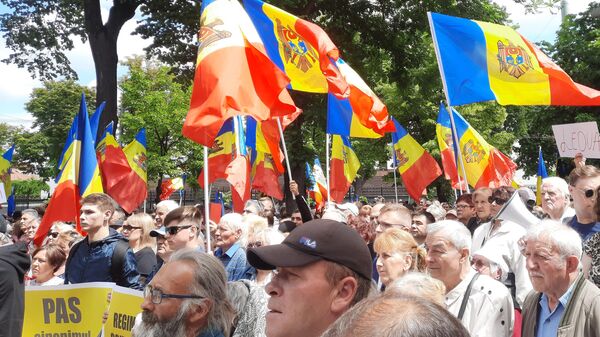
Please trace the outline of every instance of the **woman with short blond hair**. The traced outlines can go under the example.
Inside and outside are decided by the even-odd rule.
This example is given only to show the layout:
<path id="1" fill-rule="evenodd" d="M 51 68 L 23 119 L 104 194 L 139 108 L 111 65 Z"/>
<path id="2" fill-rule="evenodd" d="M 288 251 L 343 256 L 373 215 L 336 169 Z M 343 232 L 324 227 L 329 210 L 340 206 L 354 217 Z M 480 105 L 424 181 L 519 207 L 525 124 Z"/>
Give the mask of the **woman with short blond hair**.
<path id="1" fill-rule="evenodd" d="M 409 271 L 424 271 L 426 266 L 425 261 L 426 254 L 424 249 L 420 247 L 410 233 L 402 229 L 393 227 L 386 230 L 375 239 L 374 245 L 374 249 L 378 256 L 376 266 L 382 283 L 386 286 Z"/>

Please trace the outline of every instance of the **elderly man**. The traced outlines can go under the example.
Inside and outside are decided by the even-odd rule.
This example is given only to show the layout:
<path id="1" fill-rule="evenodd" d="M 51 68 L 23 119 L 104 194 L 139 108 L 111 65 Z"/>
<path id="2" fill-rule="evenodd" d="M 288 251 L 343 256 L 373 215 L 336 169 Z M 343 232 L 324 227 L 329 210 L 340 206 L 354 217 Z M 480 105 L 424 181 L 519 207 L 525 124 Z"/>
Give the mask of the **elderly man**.
<path id="1" fill-rule="evenodd" d="M 553 336 L 569 337 L 580 336 L 591 337 L 600 336 L 600 290 L 592 283 L 584 278 L 578 267 L 582 251 L 581 239 L 577 232 L 570 228 L 555 221 L 545 220 L 539 225 L 533 227 L 527 232 L 524 253 L 527 260 L 527 268 L 535 291 L 527 296 L 523 309 L 522 337 Z"/>
<path id="2" fill-rule="evenodd" d="M 490 221 L 491 204 L 489 200 L 492 195 L 492 189 L 486 187 L 482 187 L 475 190 L 472 195 L 474 208 L 475 208 L 475 215 L 476 219 L 468 222 L 467 226 L 471 233 L 472 233 L 483 223 Z"/>
<path id="3" fill-rule="evenodd" d="M 38 213 L 35 209 L 26 209 L 22 211 L 22 215 L 20 221 L 21 229 L 23 233 L 22 238 L 21 236 L 21 241 L 25 242 L 29 245 L 29 249 L 32 250 L 33 246 L 33 239 L 37 231 L 41 221 L 41 219 Z"/>
<path id="4" fill-rule="evenodd" d="M 427 251 L 427 266 L 431 276 L 443 282 L 447 290 L 446 299 L 447 309 L 461 321 L 473 337 L 508 337 L 512 335 L 514 318 L 513 301 L 507 288 L 501 283 L 485 275 L 477 274 L 470 264 L 471 236 L 467 228 L 460 222 L 449 220 L 444 220 L 428 226 L 428 234 L 425 242 Z"/>
<path id="5" fill-rule="evenodd" d="M 141 324 L 136 325 L 132 331 L 132 337 L 217 337 L 228 336 L 235 313 L 226 295 L 226 278 L 225 271 L 221 263 L 215 257 L 192 250 L 184 249 L 175 253 L 144 290 L 144 301 L 141 306 L 143 310 Z"/>
<path id="6" fill-rule="evenodd" d="M 167 214 L 171 211 L 179 207 L 179 205 L 173 200 L 164 200 L 159 202 L 156 206 L 155 213 L 155 224 L 156 228 L 159 228 L 165 225 L 164 220 Z"/>
<path id="7" fill-rule="evenodd" d="M 410 232 L 412 224 L 412 215 L 410 210 L 404 206 L 400 204 L 386 204 L 381 210 L 377 219 L 377 224 L 376 231 L 377 235 L 389 228 L 397 227 L 406 231 Z"/>
<path id="8" fill-rule="evenodd" d="M 263 270 L 276 269 L 276 273 L 265 289 L 269 296 L 268 309 L 266 320 L 266 337 L 318 337 L 339 317 L 352 306 L 367 296 L 371 285 L 371 275 L 372 265 L 370 253 L 365 243 L 358 233 L 349 227 L 339 222 L 331 220 L 320 219 L 305 223 L 291 232 L 281 244 L 251 248 L 247 254 L 249 263 L 257 269 Z"/>
<path id="9" fill-rule="evenodd" d="M 541 205 L 544 212 L 550 219 L 562 222 L 566 219 L 573 217 L 575 213 L 574 209 L 569 206 L 570 198 L 569 188 L 567 182 L 563 179 L 559 177 L 548 177 L 543 180 L 541 188 Z"/>
<path id="10" fill-rule="evenodd" d="M 475 253 L 483 247 L 491 246 L 493 250 L 500 254 L 509 268 L 509 273 L 507 279 L 503 282 L 511 291 L 515 293 L 515 297 L 519 306 L 523 304 L 525 298 L 532 288 L 530 281 L 528 277 L 524 258 L 520 252 L 518 242 L 525 234 L 526 230 L 521 226 L 511 221 L 494 219 L 503 206 L 510 198 L 515 191 L 512 187 L 499 187 L 493 191 L 492 197 L 490 199 L 491 204 L 490 213 L 494 220 L 485 223 L 476 229 L 473 235 L 472 248 Z"/>
<path id="11" fill-rule="evenodd" d="M 576 168 L 569 174 L 569 191 L 573 199 L 573 206 L 575 210 L 575 215 L 568 223 L 569 226 L 576 230 L 584 241 L 595 233 L 600 231 L 600 226 L 594 208 L 597 196 L 596 191 L 600 184 L 600 169 L 590 165 L 586 165 Z"/>
<path id="12" fill-rule="evenodd" d="M 249 277 L 246 273 L 248 270 L 246 256 L 244 249 L 245 243 L 247 239 L 247 227 L 242 216 L 236 213 L 228 213 L 221 217 L 215 233 L 215 244 L 217 247 L 214 254 L 223 264 L 226 270 L 229 281 L 235 281 Z"/>

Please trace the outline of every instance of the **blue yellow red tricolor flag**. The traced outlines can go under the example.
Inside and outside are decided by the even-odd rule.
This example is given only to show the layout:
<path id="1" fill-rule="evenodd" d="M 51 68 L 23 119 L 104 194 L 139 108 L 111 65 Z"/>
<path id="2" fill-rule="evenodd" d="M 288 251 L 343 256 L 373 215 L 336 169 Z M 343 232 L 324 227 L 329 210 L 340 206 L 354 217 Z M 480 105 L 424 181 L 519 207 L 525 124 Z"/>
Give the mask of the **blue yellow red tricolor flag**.
<path id="1" fill-rule="evenodd" d="M 279 144 L 269 144 L 263 132 L 263 128 L 264 124 L 255 120 L 249 116 L 246 121 L 246 144 L 251 150 L 251 164 L 252 188 L 253 188 L 279 200 L 283 200 L 283 193 L 279 178 L 282 172 L 279 172 L 276 167 L 271 150 L 277 152 L 277 158 L 280 158 L 280 153 Z"/>
<path id="2" fill-rule="evenodd" d="M 352 68 L 340 58 L 336 63 L 342 75 L 349 85 L 349 96 L 345 98 L 338 97 L 330 93 L 328 96 L 328 112 L 326 132 L 330 134 L 336 134 L 349 137 L 372 138 L 380 138 L 387 132 L 393 132 L 395 129 L 386 107 L 370 88 Z"/>
<path id="3" fill-rule="evenodd" d="M 105 193 L 109 194 L 126 212 L 130 213 L 138 207 L 130 203 L 132 198 L 130 180 L 132 170 L 122 149 L 112 134 L 105 132 L 102 142 L 104 153 L 100 162 L 101 171 L 103 179 Z"/>
<path id="4" fill-rule="evenodd" d="M 238 213 L 242 213 L 244 208 L 245 202 L 250 199 L 250 194 L 251 190 L 250 183 L 250 164 L 248 156 L 243 122 L 241 116 L 236 116 L 234 119 L 234 130 L 237 147 L 234 159 L 228 164 L 225 171 L 226 177 L 225 179 L 229 182 L 232 195 L 232 200 L 233 210 Z"/>
<path id="5" fill-rule="evenodd" d="M 332 146 L 330 174 L 330 193 L 333 200 L 338 203 L 342 203 L 346 194 L 355 178 L 360 167 L 360 163 L 351 146 L 350 140 L 346 137 L 338 135 L 332 135 Z"/>
<path id="6" fill-rule="evenodd" d="M 12 193 L 11 172 L 11 163 L 15 147 L 13 144 L 0 158 L 0 202 L 7 202 L 9 197 Z"/>
<path id="7" fill-rule="evenodd" d="M 576 83 L 557 65 L 534 45 L 511 28 L 506 26 L 444 15 L 436 13 L 428 13 L 434 43 L 442 76 L 445 86 L 449 105 L 453 106 L 485 101 L 494 100 L 503 105 L 562 105 L 575 106 L 600 105 L 600 91 Z"/>
<path id="8" fill-rule="evenodd" d="M 172 194 L 176 191 L 179 191 L 184 189 L 184 178 L 182 177 L 177 177 L 173 178 L 168 178 L 163 180 L 161 184 L 161 192 L 160 197 L 159 195 L 160 200 L 164 200 L 169 199 Z"/>
<path id="9" fill-rule="evenodd" d="M 538 163 L 537 176 L 536 201 L 536 205 L 541 205 L 542 199 L 541 191 L 542 189 L 542 181 L 543 179 L 548 177 L 547 169 L 546 168 L 542 153 L 541 146 L 539 148 Z"/>
<path id="10" fill-rule="evenodd" d="M 489 187 L 494 188 L 502 186 L 511 186 L 516 168 L 516 164 L 507 156 L 494 147 L 488 144 L 483 138 L 453 107 L 452 111 L 459 142 L 460 151 L 465 168 L 467 182 L 475 188 L 484 187 Z"/>
<path id="11" fill-rule="evenodd" d="M 450 117 L 443 104 L 440 104 L 440 107 L 436 123 L 436 137 L 440 149 L 441 159 L 444 171 L 445 178 L 451 181 L 452 187 L 457 186 L 458 182 L 457 166 L 453 146 L 453 138 Z"/>
<path id="12" fill-rule="evenodd" d="M 96 139 L 99 126 L 102 114 L 105 107 L 106 103 L 104 100 L 96 109 L 94 113 L 90 118 L 90 126 L 92 135 L 96 142 L 96 146 L 98 143 L 99 139 Z M 104 133 L 101 135 L 104 136 Z"/>
<path id="13" fill-rule="evenodd" d="M 236 151 L 234 127 L 234 118 L 229 118 L 223 125 L 215 139 L 213 146 L 208 149 L 208 169 L 209 173 L 208 182 L 209 184 L 220 178 L 225 179 L 226 175 L 225 171 L 228 164 L 232 161 L 235 156 Z M 204 187 L 204 170 L 201 170 L 198 180 L 200 187 Z M 205 165 L 207 164 L 205 159 Z"/>
<path id="14" fill-rule="evenodd" d="M 339 52 L 336 46 L 322 28 L 310 22 L 299 18 L 276 7 L 259 0 L 243 0 L 244 6 L 264 43 L 269 57 L 290 79 L 290 88 L 296 90 L 317 93 L 332 93 L 339 96 L 347 96 L 348 86 L 340 72 L 334 63 L 339 57 Z"/>
<path id="15" fill-rule="evenodd" d="M 315 158 L 312 164 L 306 163 L 306 169 L 307 187 L 309 196 L 315 201 L 317 211 L 321 211 L 325 205 L 328 196 L 327 189 L 327 183 L 319 159 Z"/>
<path id="16" fill-rule="evenodd" d="M 393 149 L 397 163 L 395 163 L 404 183 L 407 192 L 412 199 L 419 200 L 425 189 L 438 177 L 443 174 L 437 162 L 404 128 L 400 123 L 393 119 L 396 130 L 392 135 Z"/>
<path id="17" fill-rule="evenodd" d="M 123 150 L 127 158 L 129 164 L 135 174 L 131 176 L 130 183 L 130 191 L 133 203 L 139 204 L 146 199 L 147 193 L 147 152 L 146 129 L 142 127 L 138 132 L 135 137 Z"/>
<path id="18" fill-rule="evenodd" d="M 294 104 L 286 88 L 289 83 L 287 76 L 268 57 L 264 46 L 252 22 L 238 1 L 222 0 L 202 0 L 201 25 L 199 36 L 199 46 L 190 108 L 182 130 L 184 136 L 200 144 L 211 147 L 220 129 L 227 119 L 236 115 L 250 115 L 260 120 L 297 113 L 298 109 Z"/>
<path id="19" fill-rule="evenodd" d="M 34 239 L 35 244 L 39 246 L 42 242 L 54 221 L 76 222 L 78 231 L 81 231 L 79 220 L 80 198 L 93 193 L 103 192 L 101 179 L 95 149 L 95 142 L 92 136 L 84 95 L 82 95 L 79 112 L 75 118 L 76 122 L 70 146 L 69 155 L 64 164 L 58 182 Z"/>

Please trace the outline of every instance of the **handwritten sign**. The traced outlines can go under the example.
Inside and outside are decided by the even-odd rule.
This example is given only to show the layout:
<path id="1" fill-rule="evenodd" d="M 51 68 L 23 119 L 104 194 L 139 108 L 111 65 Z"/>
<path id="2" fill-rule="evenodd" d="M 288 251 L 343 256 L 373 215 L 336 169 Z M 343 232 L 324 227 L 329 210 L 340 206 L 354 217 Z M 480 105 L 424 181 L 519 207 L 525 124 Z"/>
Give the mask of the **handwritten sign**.
<path id="1" fill-rule="evenodd" d="M 600 158 L 600 136 L 596 122 L 586 122 L 582 123 L 578 123 L 557 125 L 553 125 L 552 128 L 559 152 L 561 157 L 575 157 L 576 153 L 581 153 L 588 158 Z"/>

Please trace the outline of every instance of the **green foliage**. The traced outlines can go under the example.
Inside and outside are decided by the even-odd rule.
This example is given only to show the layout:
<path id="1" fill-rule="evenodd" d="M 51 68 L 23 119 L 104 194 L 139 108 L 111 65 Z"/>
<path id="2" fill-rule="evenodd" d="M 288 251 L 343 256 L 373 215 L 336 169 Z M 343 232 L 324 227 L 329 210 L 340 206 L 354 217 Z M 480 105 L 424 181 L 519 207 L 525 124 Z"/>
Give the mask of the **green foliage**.
<path id="1" fill-rule="evenodd" d="M 191 179 L 187 180 L 193 185 L 201 167 L 202 148 L 183 137 L 181 131 L 189 106 L 190 87 L 183 87 L 174 80 L 174 75 L 169 73 L 169 67 L 150 61 L 145 61 L 141 58 L 135 58 L 129 60 L 126 64 L 129 68 L 129 73 L 120 80 L 120 87 L 122 91 L 121 104 L 121 141 L 130 142 L 141 127 L 145 127 L 147 136 L 148 180 L 160 182 L 164 176 L 174 177 L 186 173 Z"/>
<path id="2" fill-rule="evenodd" d="M 74 117 L 78 112 L 82 93 L 85 94 L 89 114 L 93 113 L 94 109 L 95 95 L 89 88 L 80 85 L 71 80 L 43 82 L 43 88 L 35 88 L 31 94 L 30 99 L 25 106 L 27 111 L 32 114 L 34 118 L 33 129 L 40 130 L 35 132 L 23 131 L 15 138 L 17 157 L 15 158 L 16 166 L 30 173 L 34 173 L 46 178 L 55 176 L 57 172 L 57 163 L 61 153 Z"/>
<path id="3" fill-rule="evenodd" d="M 14 192 L 16 196 L 21 197 L 32 197 L 39 198 L 41 191 L 45 191 L 49 192 L 50 190 L 49 185 L 42 180 L 32 179 L 27 180 L 18 180 L 12 181 L 12 185 L 14 188 Z"/>

